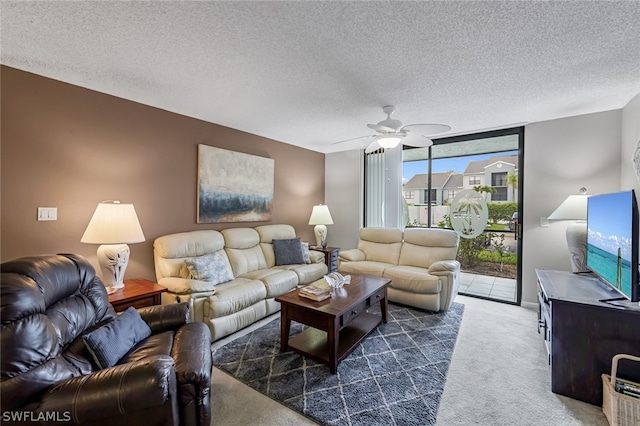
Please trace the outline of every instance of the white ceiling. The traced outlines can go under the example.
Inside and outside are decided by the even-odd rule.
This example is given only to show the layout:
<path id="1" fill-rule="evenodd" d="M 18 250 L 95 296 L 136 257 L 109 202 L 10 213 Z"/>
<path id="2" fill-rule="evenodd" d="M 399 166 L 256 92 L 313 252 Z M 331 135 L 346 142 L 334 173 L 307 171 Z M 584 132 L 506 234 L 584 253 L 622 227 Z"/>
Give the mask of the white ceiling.
<path id="1" fill-rule="evenodd" d="M 330 143 L 373 133 L 366 125 L 385 119 L 380 107 L 391 103 L 398 108 L 393 117 L 407 123 L 443 123 L 452 126 L 451 135 L 621 108 L 640 92 L 640 2 L 534 2 L 530 1 L 488 2 L 346 2 L 342 1 L 250 2 L 114 2 L 1 1 L 1 64 L 200 119 L 325 153 L 363 147 L 367 142 L 362 140 L 335 145 Z"/>

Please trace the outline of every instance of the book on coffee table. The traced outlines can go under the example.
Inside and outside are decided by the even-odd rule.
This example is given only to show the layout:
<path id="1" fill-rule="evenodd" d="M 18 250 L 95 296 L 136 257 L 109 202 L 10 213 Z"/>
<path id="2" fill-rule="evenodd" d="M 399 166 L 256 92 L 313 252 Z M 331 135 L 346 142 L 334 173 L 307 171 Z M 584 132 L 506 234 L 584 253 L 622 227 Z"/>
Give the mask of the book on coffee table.
<path id="1" fill-rule="evenodd" d="M 303 287 L 299 289 L 299 295 L 303 297 L 309 298 L 318 301 L 325 300 L 331 296 L 331 290 L 329 286 L 326 287 L 322 286 L 314 285 L 310 284 Z"/>
<path id="2" fill-rule="evenodd" d="M 315 295 L 310 293 L 302 292 L 304 291 L 299 291 L 299 295 L 302 297 L 308 298 L 317 301 L 321 301 L 327 299 L 331 297 L 331 294 L 329 293 L 324 294 L 320 295 Z"/>

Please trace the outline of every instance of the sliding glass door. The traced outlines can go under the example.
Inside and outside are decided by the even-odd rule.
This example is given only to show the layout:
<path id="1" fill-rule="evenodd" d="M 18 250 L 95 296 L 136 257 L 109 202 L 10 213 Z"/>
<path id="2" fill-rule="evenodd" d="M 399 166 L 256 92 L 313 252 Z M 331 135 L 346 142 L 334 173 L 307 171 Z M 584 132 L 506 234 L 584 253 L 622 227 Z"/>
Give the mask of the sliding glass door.
<path id="1" fill-rule="evenodd" d="M 486 206 L 488 220 L 481 231 L 469 238 L 461 237 L 458 258 L 462 265 L 461 294 L 516 304 L 520 304 L 521 240 L 520 221 L 522 209 L 522 197 L 523 127 L 477 134 L 435 139 L 432 147 L 396 149 L 367 154 L 365 162 L 365 226 L 406 227 L 438 227 L 451 228 L 452 204 L 457 207 L 456 198 L 473 194 Z"/>

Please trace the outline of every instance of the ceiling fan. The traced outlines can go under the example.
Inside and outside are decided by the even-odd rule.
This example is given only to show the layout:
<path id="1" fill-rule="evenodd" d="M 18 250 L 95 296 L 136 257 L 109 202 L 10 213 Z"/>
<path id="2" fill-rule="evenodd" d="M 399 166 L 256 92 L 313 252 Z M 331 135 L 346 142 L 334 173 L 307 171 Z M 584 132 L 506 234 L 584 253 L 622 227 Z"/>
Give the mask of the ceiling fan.
<path id="1" fill-rule="evenodd" d="M 376 134 L 354 138 L 332 143 L 332 145 L 365 138 L 373 138 L 373 141 L 366 147 L 365 152 L 370 153 L 382 148 L 387 149 L 393 148 L 400 144 L 416 147 L 427 147 L 432 145 L 433 141 L 426 136 L 428 136 L 445 132 L 451 130 L 450 126 L 442 124 L 414 124 L 403 126 L 402 122 L 391 118 L 391 114 L 395 111 L 395 106 L 389 105 L 383 107 L 383 112 L 387 115 L 386 119 L 381 121 L 376 124 L 366 124 L 369 128 L 375 130 Z"/>

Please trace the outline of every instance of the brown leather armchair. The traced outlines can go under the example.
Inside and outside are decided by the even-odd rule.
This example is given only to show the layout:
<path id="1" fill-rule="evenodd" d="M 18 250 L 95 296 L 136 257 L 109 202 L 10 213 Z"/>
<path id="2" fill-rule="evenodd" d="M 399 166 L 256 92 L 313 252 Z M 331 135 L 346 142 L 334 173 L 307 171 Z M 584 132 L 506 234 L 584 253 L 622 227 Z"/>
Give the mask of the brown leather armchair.
<path id="1" fill-rule="evenodd" d="M 151 330 L 151 335 L 133 346 L 113 367 L 100 369 L 81 337 L 113 321 L 117 315 L 109 303 L 105 288 L 88 261 L 80 256 L 64 254 L 22 258 L 1 264 L 0 298 L 1 380 L 0 384 L 2 421 L 50 423 L 71 422 L 77 424 L 108 425 L 210 425 L 211 336 L 205 323 L 189 322 L 189 308 L 187 304 L 165 305 L 139 309 L 138 313 Z"/>

